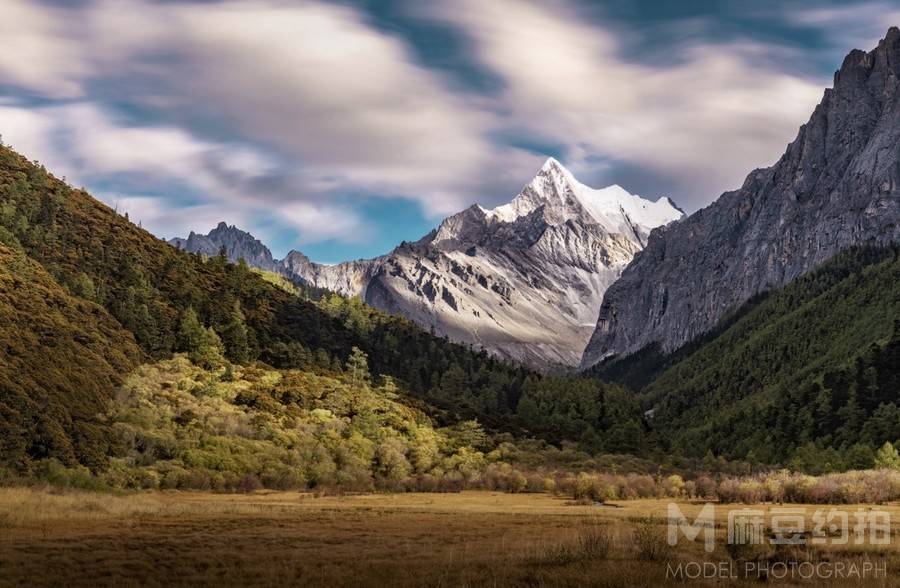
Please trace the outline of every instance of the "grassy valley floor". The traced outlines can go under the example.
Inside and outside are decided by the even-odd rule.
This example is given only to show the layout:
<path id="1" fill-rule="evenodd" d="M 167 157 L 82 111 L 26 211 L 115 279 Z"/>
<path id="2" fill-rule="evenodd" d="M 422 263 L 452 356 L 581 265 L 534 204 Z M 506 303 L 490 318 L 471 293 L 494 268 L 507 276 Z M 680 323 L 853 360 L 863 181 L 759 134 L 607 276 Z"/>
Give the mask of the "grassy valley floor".
<path id="1" fill-rule="evenodd" d="M 0 490 L 0 586 L 251 586 L 606 586 L 721 585 L 733 583 L 724 579 L 676 580 L 667 568 L 690 562 L 732 562 L 725 548 L 726 507 L 716 509 L 716 551 L 706 554 L 701 541 L 681 541 L 673 551 L 664 545 L 668 500 L 622 501 L 616 506 L 578 505 L 548 494 L 508 494 L 476 491 L 453 494 L 376 494 L 319 498 L 308 493 L 271 492 L 238 495 L 191 492 L 149 492 L 121 495 L 8 488 Z M 900 550 L 896 537 L 900 506 L 874 507 L 888 511 L 894 523 L 890 546 L 852 545 L 803 548 L 790 552 L 788 560 L 851 564 L 878 563 L 886 572 L 862 581 L 852 578 L 783 581 L 779 584 L 827 586 L 894 586 L 900 577 Z M 691 521 L 703 504 L 682 502 L 678 505 Z M 808 520 L 822 504 L 806 508 Z M 835 507 L 853 513 L 859 505 Z M 759 505 L 751 507 L 770 510 L 778 505 Z M 739 583 L 758 585 L 756 578 Z"/>

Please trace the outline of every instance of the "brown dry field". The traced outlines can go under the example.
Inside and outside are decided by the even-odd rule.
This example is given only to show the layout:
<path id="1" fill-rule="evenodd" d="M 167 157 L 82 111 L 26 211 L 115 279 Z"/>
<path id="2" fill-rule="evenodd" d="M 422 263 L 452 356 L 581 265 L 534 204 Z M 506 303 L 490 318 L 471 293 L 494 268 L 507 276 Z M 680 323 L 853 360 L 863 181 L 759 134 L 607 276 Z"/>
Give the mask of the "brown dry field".
<path id="1" fill-rule="evenodd" d="M 640 559 L 635 531 L 644 528 L 660 539 L 665 534 L 666 500 L 623 501 L 614 506 L 571 505 L 565 499 L 544 494 L 507 494 L 475 491 L 456 494 L 381 494 L 337 497 L 281 492 L 234 495 L 186 492 L 167 492 L 114 495 L 0 487 L 0 586 L 436 586 L 603 586 L 732 585 L 734 580 L 712 579 L 688 582 L 667 577 L 667 565 L 690 561 L 731 562 L 724 545 L 725 508 L 717 509 L 717 551 L 707 555 L 699 542 L 681 541 L 676 549 L 655 560 Z M 889 546 L 828 546 L 803 555 L 804 561 L 853 563 L 878 562 L 887 567 L 885 577 L 796 580 L 793 584 L 809 586 L 900 586 L 900 544 L 895 537 Z M 702 505 L 680 502 L 679 507 L 691 518 Z M 887 506 L 893 520 L 900 523 L 900 506 Z M 658 517 L 654 524 L 638 522 L 648 516 Z M 748 586 L 761 584 L 757 579 L 737 582 Z"/>

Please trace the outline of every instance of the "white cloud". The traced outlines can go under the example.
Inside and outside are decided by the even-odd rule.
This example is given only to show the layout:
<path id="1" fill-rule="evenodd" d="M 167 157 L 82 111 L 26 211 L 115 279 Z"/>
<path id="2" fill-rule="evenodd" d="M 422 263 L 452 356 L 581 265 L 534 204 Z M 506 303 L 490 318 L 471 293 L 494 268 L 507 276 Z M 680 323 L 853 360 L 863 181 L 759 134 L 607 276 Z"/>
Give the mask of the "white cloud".
<path id="1" fill-rule="evenodd" d="M 878 0 L 842 5 L 801 8 L 787 3 L 782 5 L 781 17 L 790 23 L 816 29 L 822 32 L 839 57 L 854 48 L 867 51 L 875 47 L 879 40 L 883 38 L 889 26 L 900 26 L 900 9 L 897 4 Z"/>
<path id="2" fill-rule="evenodd" d="M 336 190 L 416 200 L 432 216 L 454 212 L 475 200 L 488 200 L 514 192 L 541 163 L 541 156 L 496 144 L 489 135 L 498 129 L 495 115 L 473 98 L 448 90 L 440 76 L 417 64 L 408 47 L 400 40 L 372 28 L 351 8 L 316 2 L 297 3 L 272 0 L 237 0 L 215 3 L 159 3 L 142 0 L 107 0 L 72 9 L 30 8 L 31 18 L 23 19 L 29 38 L 57 43 L 33 77 L 18 80 L 33 91 L 49 93 L 42 80 L 52 79 L 70 63 L 60 47 L 72 47 L 73 64 L 68 90 L 77 94 L 91 76 L 114 78 L 123 89 L 136 82 L 140 88 L 123 99 L 168 111 L 175 118 L 200 104 L 244 139 L 275 147 L 295 164 L 294 180 L 302 180 L 304 191 L 287 200 L 312 202 L 311 209 L 323 210 L 322 199 Z M 165 143 L 177 162 L 190 143 L 181 142 L 176 130 L 147 133 L 126 129 L 131 145 L 144 141 L 143 153 L 115 153 L 119 137 L 107 137 L 111 144 L 92 146 L 109 165 L 126 158 L 152 167 L 157 140 Z M 14 52 L 17 60 L 27 63 L 42 56 L 25 45 Z M 282 195 L 269 195 L 275 205 Z"/>
<path id="3" fill-rule="evenodd" d="M 205 229 L 209 210 L 232 222 L 266 213 L 298 228 L 302 238 L 359 239 L 362 221 L 352 209 L 335 203 L 333 194 L 402 197 L 420 203 L 432 216 L 454 212 L 475 201 L 491 206 L 512 196 L 539 166 L 543 157 L 506 145 L 501 135 L 562 146 L 576 173 L 589 175 L 603 169 L 614 175 L 625 166 L 655 174 L 679 192 L 696 195 L 681 204 L 694 209 L 739 183 L 749 169 L 775 160 L 820 98 L 825 80 L 790 75 L 779 63 L 786 57 L 785 48 L 742 41 L 714 44 L 702 41 L 707 22 L 689 21 L 681 44 L 672 47 L 665 64 L 641 63 L 624 53 L 625 40 L 635 41 L 635 31 L 587 21 L 563 0 L 541 3 L 507 0 L 452 0 L 415 6 L 422 16 L 450 23 L 469 35 L 477 61 L 500 77 L 503 87 L 493 96 L 475 96 L 448 84 L 446 78 L 420 64 L 406 42 L 371 25 L 360 10 L 319 1 L 231 0 L 220 2 L 154 2 L 150 0 L 98 0 L 65 8 L 21 0 L 4 0 L 0 34 L 9 50 L 0 53 L 0 81 L 55 101 L 48 107 L 0 102 L 0 132 L 23 152 L 78 182 L 127 175 L 129 179 L 119 192 L 149 198 L 160 184 L 185 184 L 194 194 L 183 216 L 198 215 L 197 229 Z M 857 15 L 836 9 L 784 13 L 779 17 L 836 32 L 846 20 L 850 36 L 868 35 L 882 14 L 894 14 L 884 2 L 872 2 Z M 132 202 L 167 236 L 179 222 L 177 194 Z M 111 115 L 109 100 L 154 112 L 165 124 L 140 124 Z"/>
<path id="4" fill-rule="evenodd" d="M 621 42 L 609 27 L 587 25 L 566 3 L 541 4 L 509 0 L 454 0 L 429 6 L 432 17 L 456 24 L 472 38 L 476 57 L 505 81 L 503 100 L 516 124 L 539 136 L 566 145 L 575 164 L 599 158 L 618 160 L 654 170 L 695 191 L 698 196 L 686 204 L 691 208 L 706 203 L 727 187 L 736 187 L 750 169 L 775 161 L 822 95 L 822 83 L 781 72 L 759 54 L 772 50 L 747 42 L 713 45 L 696 43 L 674 48 L 667 63 L 658 67 L 630 60 L 621 53 Z"/>
<path id="5" fill-rule="evenodd" d="M 322 240 L 338 236 L 349 242 L 359 242 L 363 240 L 369 235 L 369 231 L 352 210 L 342 207 L 335 209 L 303 201 L 297 201 L 288 204 L 280 209 L 279 213 L 293 225 L 298 227 L 308 241 Z"/>
<path id="6" fill-rule="evenodd" d="M 162 237 L 180 236 L 189 230 L 204 229 L 223 219 L 250 228 L 254 216 L 272 214 L 273 193 L 258 197 L 251 187 L 279 173 L 274 163 L 263 154 L 245 145 L 216 143 L 200 139 L 178 128 L 162 126 L 148 127 L 128 126 L 91 103 L 79 102 L 28 108 L 9 102 L 0 102 L 0 128 L 4 129 L 4 141 L 23 153 L 38 157 L 51 171 L 77 185 L 103 184 L 106 178 L 125 176 L 118 183 L 127 185 L 135 192 L 102 189 L 96 194 L 108 203 L 130 213 L 132 218 Z M 286 223 L 302 233 L 304 242 L 321 238 L 356 237 L 363 221 L 350 210 L 324 202 L 291 202 L 288 195 L 302 186 L 279 185 L 284 205 L 290 211 L 308 210 L 314 222 L 294 213 L 279 215 Z M 172 191 L 180 187 L 191 194 L 162 196 L 146 193 L 154 189 Z"/>
<path id="7" fill-rule="evenodd" d="M 495 116 L 474 100 L 449 90 L 440 77 L 416 63 L 406 44 L 369 26 L 354 9 L 315 2 L 295 3 L 244 0 L 205 5 L 150 4 L 142 2 L 102 4 L 94 12 L 92 38 L 104 38 L 107 26 L 119 31 L 141 28 L 146 32 L 137 39 L 122 36 L 106 41 L 106 53 L 139 55 L 164 48 L 175 60 L 143 74 L 149 77 L 175 78 L 180 82 L 167 99 L 175 110 L 201 102 L 210 104 L 246 137 L 273 145 L 299 162 L 310 188 L 354 190 L 384 196 L 402 196 L 419 201 L 430 214 L 453 213 L 473 200 L 482 188 L 514 190 L 541 164 L 540 157 L 496 144 L 488 136 L 497 129 Z M 496 179 L 485 183 L 488 174 Z"/>
<path id="8" fill-rule="evenodd" d="M 130 220 L 141 225 L 161 238 L 185 237 L 192 231 L 205 231 L 223 221 L 221 204 L 213 203 L 185 206 L 175 206 L 164 197 L 150 196 L 125 195 L 117 193 L 108 193 L 103 195 L 105 201 L 120 214 L 128 213 Z M 227 222 L 245 229 L 251 228 L 252 218 L 245 209 L 239 208 L 231 210 Z"/>
<path id="9" fill-rule="evenodd" d="M 39 159 L 57 175 L 66 175 L 70 170 L 62 169 L 63 161 L 53 158 L 56 150 L 52 134 L 53 122 L 39 111 L 17 106 L 14 102 L 6 100 L 0 100 L 0 133 L 4 144 L 12 146 L 22 154 L 32 159 Z"/>
<path id="10" fill-rule="evenodd" d="M 82 53 L 83 47 L 68 35 L 73 23 L 66 18 L 67 10 L 43 6 L 28 0 L 3 0 L 0 21 L 0 37 L 4 47 L 0 54 L 0 82 L 24 87 L 55 98 L 75 97 L 81 94 L 81 79 L 88 74 L 89 69 Z"/>

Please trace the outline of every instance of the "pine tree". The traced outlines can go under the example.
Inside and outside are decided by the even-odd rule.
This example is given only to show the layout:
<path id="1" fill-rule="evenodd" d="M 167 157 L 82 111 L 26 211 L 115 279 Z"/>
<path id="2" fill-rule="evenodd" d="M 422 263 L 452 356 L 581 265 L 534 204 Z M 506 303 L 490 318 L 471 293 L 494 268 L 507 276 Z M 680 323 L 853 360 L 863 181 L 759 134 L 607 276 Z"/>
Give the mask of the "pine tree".
<path id="1" fill-rule="evenodd" d="M 864 443 L 857 443 L 846 449 L 844 457 L 844 469 L 853 470 L 861 470 L 873 467 L 874 461 L 874 453 L 871 446 Z"/>
<path id="2" fill-rule="evenodd" d="M 236 363 L 245 363 L 251 359 L 250 337 L 243 312 L 239 301 L 235 300 L 228 318 L 227 322 L 221 331 L 222 340 L 225 346 L 226 352 L 226 356 L 232 361 Z"/>
<path id="3" fill-rule="evenodd" d="M 537 403 L 530 394 L 527 389 L 523 394 L 519 401 L 517 409 L 517 414 L 526 426 L 533 426 L 539 423 L 542 417 L 543 416 Z"/>
<path id="4" fill-rule="evenodd" d="M 702 461 L 704 469 L 707 471 L 713 471 L 717 464 L 716 459 L 712 451 L 708 449 Z"/>
<path id="5" fill-rule="evenodd" d="M 193 307 L 188 307 L 182 314 L 178 332 L 177 345 L 178 350 L 184 352 L 192 353 L 200 350 L 206 339 L 206 335 L 205 330 L 198 317 Z"/>
<path id="6" fill-rule="evenodd" d="M 477 420 L 467 420 L 459 423 L 447 431 L 450 438 L 456 448 L 465 447 L 470 447 L 474 449 L 482 449 L 486 447 L 489 439 L 483 428 Z"/>
<path id="7" fill-rule="evenodd" d="M 179 350 L 187 352 L 191 361 L 198 365 L 208 368 L 217 368 L 224 364 L 223 347 L 221 340 L 214 330 L 203 326 L 193 308 L 189 307 L 182 316 L 178 334 L 178 346 Z"/>
<path id="8" fill-rule="evenodd" d="M 396 400 L 399 398 L 398 391 L 399 389 L 394 379 L 389 376 L 382 376 L 381 392 L 384 397 L 390 400 Z"/>
<path id="9" fill-rule="evenodd" d="M 440 386 L 442 392 L 443 398 L 457 402 L 464 400 L 471 400 L 467 384 L 468 384 L 466 371 L 458 364 L 455 363 L 441 375 Z"/>
<path id="10" fill-rule="evenodd" d="M 887 442 L 876 452 L 875 459 L 875 468 L 882 468 L 900 470 L 900 454 L 891 442 Z"/>
<path id="11" fill-rule="evenodd" d="M 358 388 L 368 384 L 370 380 L 370 374 L 368 368 L 368 358 L 366 354 L 354 345 L 346 362 L 346 371 L 350 376 L 353 386 Z"/>
<path id="12" fill-rule="evenodd" d="M 191 360 L 195 363 L 207 369 L 216 369 L 225 364 L 224 352 L 224 348 L 220 338 L 214 330 L 210 327 L 205 330 L 205 336 L 200 349 L 190 355 Z"/>

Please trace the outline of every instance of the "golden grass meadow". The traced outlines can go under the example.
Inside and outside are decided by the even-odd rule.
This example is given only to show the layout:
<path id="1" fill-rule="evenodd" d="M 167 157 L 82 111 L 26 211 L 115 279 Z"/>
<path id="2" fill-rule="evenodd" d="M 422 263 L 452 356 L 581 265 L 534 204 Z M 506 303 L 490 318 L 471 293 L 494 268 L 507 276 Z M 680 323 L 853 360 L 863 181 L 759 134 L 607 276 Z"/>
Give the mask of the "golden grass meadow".
<path id="1" fill-rule="evenodd" d="M 590 506 L 547 494 L 513 494 L 478 491 L 444 494 L 369 494 L 319 497 L 308 493 L 262 491 L 245 495 L 192 492 L 146 492 L 121 495 L 31 488 L 4 488 L 0 490 L 0 586 L 246 586 L 628 586 L 760 584 L 759 578 L 673 578 L 677 563 L 704 562 L 721 566 L 733 559 L 726 549 L 726 508 L 716 510 L 716 551 L 707 554 L 700 537 L 690 542 L 682 536 L 674 549 L 665 543 L 668 500 L 637 500 Z M 790 560 L 847 564 L 879 563 L 883 573 L 861 579 L 852 577 L 767 579 L 773 584 L 821 586 L 894 586 L 900 570 L 900 551 L 893 539 L 888 546 L 852 545 L 801 548 L 790 553 Z M 677 507 L 692 521 L 704 503 L 681 501 Z M 900 521 L 900 505 L 878 506 Z M 852 513 L 858 505 L 834 507 Z M 752 507 L 770 510 L 780 505 L 765 504 Z M 822 504 L 806 509 L 810 516 Z M 776 561 L 778 554 L 768 554 L 768 561 Z"/>

